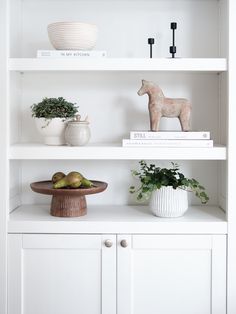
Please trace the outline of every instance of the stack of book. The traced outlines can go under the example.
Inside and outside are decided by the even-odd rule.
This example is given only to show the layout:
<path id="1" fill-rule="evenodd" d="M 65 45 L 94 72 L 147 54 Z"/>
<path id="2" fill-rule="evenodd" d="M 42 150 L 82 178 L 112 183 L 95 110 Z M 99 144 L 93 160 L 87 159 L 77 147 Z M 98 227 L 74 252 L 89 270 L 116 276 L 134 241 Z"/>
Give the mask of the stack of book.
<path id="1" fill-rule="evenodd" d="M 156 132 L 146 131 L 130 131 L 130 139 L 123 139 L 122 143 L 123 147 L 191 147 L 200 147 L 204 148 L 213 147 L 213 140 L 210 139 L 210 132 L 206 131 L 190 131 L 186 132 L 178 131 L 160 131 Z"/>
<path id="2" fill-rule="evenodd" d="M 79 50 L 38 50 L 37 53 L 37 58 L 103 58 L 107 57 L 107 52 L 105 51 L 87 50 L 89 51 Z"/>

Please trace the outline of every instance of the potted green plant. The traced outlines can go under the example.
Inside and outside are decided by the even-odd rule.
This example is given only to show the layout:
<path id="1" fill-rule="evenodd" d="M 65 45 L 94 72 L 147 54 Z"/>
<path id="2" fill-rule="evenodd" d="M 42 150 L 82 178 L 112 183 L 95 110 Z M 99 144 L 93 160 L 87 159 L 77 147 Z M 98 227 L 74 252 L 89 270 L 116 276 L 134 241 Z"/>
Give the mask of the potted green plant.
<path id="1" fill-rule="evenodd" d="M 153 164 L 148 165 L 145 161 L 139 161 L 140 167 L 140 171 L 132 170 L 133 177 L 139 178 L 141 185 L 138 189 L 133 186 L 130 187 L 130 193 L 136 193 L 138 201 L 146 200 L 150 200 L 150 208 L 155 215 L 161 217 L 180 217 L 188 210 L 188 199 L 187 192 L 192 192 L 200 199 L 202 204 L 206 204 L 208 202 L 209 198 L 205 191 L 205 188 L 195 179 L 186 178 L 183 173 L 179 172 L 179 165 L 173 162 L 171 168 L 162 168 L 158 167 Z"/>
<path id="2" fill-rule="evenodd" d="M 67 121 L 75 116 L 78 111 L 78 107 L 73 103 L 67 101 L 62 97 L 57 98 L 45 98 L 40 102 L 31 106 L 32 113 L 32 117 L 35 118 L 37 128 L 42 135 L 44 136 L 44 140 L 45 144 L 50 145 L 61 145 L 65 144 L 64 133 Z"/>

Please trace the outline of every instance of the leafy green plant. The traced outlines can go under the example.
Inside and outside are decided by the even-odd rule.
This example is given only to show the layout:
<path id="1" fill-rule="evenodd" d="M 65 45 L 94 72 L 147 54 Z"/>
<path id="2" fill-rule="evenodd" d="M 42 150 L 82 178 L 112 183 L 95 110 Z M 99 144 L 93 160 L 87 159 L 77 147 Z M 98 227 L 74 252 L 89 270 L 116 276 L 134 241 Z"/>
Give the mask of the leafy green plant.
<path id="1" fill-rule="evenodd" d="M 152 192 L 164 186 L 170 186 L 174 189 L 180 188 L 194 193 L 201 201 L 202 205 L 208 202 L 209 198 L 205 191 L 205 189 L 197 180 L 193 179 L 186 178 L 183 174 L 179 172 L 179 168 L 178 164 L 172 162 L 172 168 L 162 168 L 158 167 L 153 164 L 148 165 L 145 161 L 142 160 L 139 162 L 140 166 L 140 171 L 133 170 L 131 171 L 134 177 L 136 177 L 140 180 L 141 186 L 137 189 L 133 186 L 130 187 L 130 193 L 137 193 L 137 200 L 146 200 L 150 198 Z"/>
<path id="2" fill-rule="evenodd" d="M 75 115 L 78 111 L 78 107 L 73 103 L 67 101 L 62 97 L 58 97 L 60 98 L 45 98 L 40 102 L 31 106 L 32 113 L 32 117 L 37 118 L 44 118 L 50 120 L 54 118 L 62 118 L 66 119 L 74 117 Z"/>

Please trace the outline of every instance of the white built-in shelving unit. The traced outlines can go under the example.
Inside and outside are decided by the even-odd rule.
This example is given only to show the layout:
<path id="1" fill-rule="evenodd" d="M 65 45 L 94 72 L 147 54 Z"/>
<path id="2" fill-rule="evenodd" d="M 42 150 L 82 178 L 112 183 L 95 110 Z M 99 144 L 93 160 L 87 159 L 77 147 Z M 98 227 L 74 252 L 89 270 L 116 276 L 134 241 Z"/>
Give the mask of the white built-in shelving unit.
<path id="1" fill-rule="evenodd" d="M 0 200 L 0 314 L 31 314 L 27 304 L 23 306 L 17 293 L 19 286 L 23 285 L 17 276 L 17 288 L 13 291 L 7 280 L 7 257 L 11 260 L 15 253 L 8 254 L 7 242 L 11 236 L 23 235 L 26 244 L 31 235 L 78 234 L 105 235 L 110 234 L 112 239 L 116 233 L 118 240 L 123 233 L 130 239 L 131 234 L 138 236 L 139 234 L 171 236 L 185 236 L 187 250 L 191 249 L 191 244 L 196 234 L 203 248 L 205 239 L 210 240 L 208 248 L 217 248 L 217 254 L 211 251 L 215 275 L 217 268 L 216 255 L 222 265 L 227 262 L 227 270 L 218 278 L 223 287 L 227 284 L 227 296 L 217 296 L 220 290 L 214 288 L 215 276 L 211 283 L 213 291 L 209 299 L 209 310 L 205 314 L 225 314 L 227 301 L 227 314 L 236 314 L 235 294 L 236 290 L 236 212 L 234 203 L 236 167 L 235 137 L 236 131 L 235 116 L 236 48 L 234 32 L 236 28 L 236 4 L 234 0 L 147 0 L 112 1 L 104 0 L 89 1 L 79 0 L 0 0 L 0 94 L 1 98 L 0 115 L 0 145 L 1 149 L 0 170 L 2 181 Z M 128 148 L 121 145 L 122 139 L 129 136 L 129 130 L 149 129 L 147 98 L 136 96 L 141 83 L 141 79 L 153 80 L 159 84 L 168 97 L 187 97 L 193 105 L 192 129 L 210 131 L 215 146 L 211 148 Z M 163 165 L 169 165 L 169 161 L 177 161 L 186 175 L 197 178 L 206 188 L 211 200 L 207 206 L 201 204 L 191 194 L 189 198 L 190 208 L 184 217 L 176 219 L 161 219 L 153 216 L 147 207 L 136 203 L 129 193 L 129 186 L 136 184 L 129 171 L 138 167 L 140 158 Z M 45 97 L 63 97 L 78 104 L 80 113 L 89 116 L 92 135 L 90 143 L 86 147 L 45 146 L 36 130 L 29 106 Z M 88 216 L 70 219 L 56 218 L 49 215 L 50 197 L 32 193 L 29 186 L 31 182 L 49 179 L 55 171 L 67 172 L 78 169 L 89 178 L 108 182 L 108 188 L 106 192 L 88 197 Z M 98 50 L 108 50 L 108 57 L 103 59 L 35 59 L 37 49 L 51 49 L 46 30 L 47 24 L 60 20 L 81 20 L 97 24 L 99 29 Z M 173 21 L 179 22 L 176 36 L 178 57 L 170 60 L 168 50 L 171 40 L 169 25 Z M 178 121 L 162 118 L 161 130 L 180 128 Z M 153 59 L 148 59 L 147 37 L 157 37 Z M 143 312 L 133 312 L 131 304 L 129 310 L 117 307 L 117 314 L 138 314 Z M 7 304 L 9 290 L 12 298 L 16 294 L 16 304 Z M 99 314 L 115 314 L 109 306 Z M 128 297 L 123 299 L 118 293 L 118 303 L 127 304 Z M 18 265 L 13 271 L 14 275 L 22 267 Z M 221 245 L 227 240 L 227 250 Z M 224 249 L 224 254 L 220 254 L 219 247 Z M 123 286 L 118 281 L 117 290 Z"/>

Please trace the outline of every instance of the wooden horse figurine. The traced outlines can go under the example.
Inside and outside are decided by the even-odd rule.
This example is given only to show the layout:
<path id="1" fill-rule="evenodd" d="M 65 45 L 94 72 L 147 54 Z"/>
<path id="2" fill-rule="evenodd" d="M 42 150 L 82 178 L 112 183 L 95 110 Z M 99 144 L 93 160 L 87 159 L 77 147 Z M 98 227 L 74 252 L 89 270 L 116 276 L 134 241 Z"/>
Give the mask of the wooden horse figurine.
<path id="1" fill-rule="evenodd" d="M 171 117 L 169 118 L 177 117 L 179 118 L 182 130 L 183 131 L 189 131 L 190 129 L 191 103 L 187 99 L 181 98 L 166 98 L 163 93 L 160 87 L 154 83 L 146 80 L 142 80 L 142 85 L 139 91 L 138 90 L 138 95 L 141 96 L 148 93 L 149 99 L 148 107 L 150 118 L 150 127 L 151 131 L 158 131 L 161 117 Z"/>

